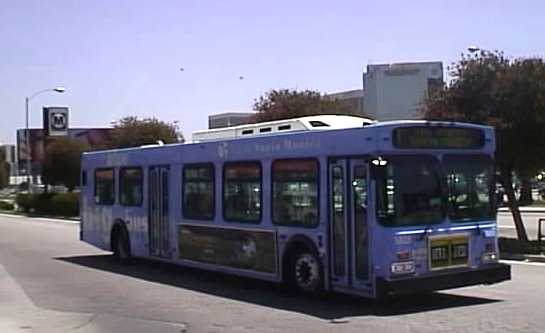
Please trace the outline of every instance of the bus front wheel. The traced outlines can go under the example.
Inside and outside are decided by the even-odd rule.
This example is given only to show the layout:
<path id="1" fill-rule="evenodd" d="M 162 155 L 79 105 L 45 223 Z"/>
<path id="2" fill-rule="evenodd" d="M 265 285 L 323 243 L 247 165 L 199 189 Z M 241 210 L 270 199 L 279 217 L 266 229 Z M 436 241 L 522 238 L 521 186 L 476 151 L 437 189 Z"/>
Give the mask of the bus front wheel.
<path id="1" fill-rule="evenodd" d="M 323 272 L 319 258 L 311 252 L 307 250 L 302 250 L 297 252 L 291 257 L 290 272 L 290 282 L 299 291 L 310 294 L 317 294 L 322 290 L 323 280 Z"/>

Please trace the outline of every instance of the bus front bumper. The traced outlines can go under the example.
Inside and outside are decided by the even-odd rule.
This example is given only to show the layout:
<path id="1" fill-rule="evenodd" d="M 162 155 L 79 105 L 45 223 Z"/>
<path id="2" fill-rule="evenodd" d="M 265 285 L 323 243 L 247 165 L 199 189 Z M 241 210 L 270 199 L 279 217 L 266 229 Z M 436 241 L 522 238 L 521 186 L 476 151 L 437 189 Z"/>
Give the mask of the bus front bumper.
<path id="1" fill-rule="evenodd" d="M 387 280 L 383 278 L 377 278 L 376 285 L 378 298 L 391 295 L 406 294 L 418 292 L 440 290 L 483 284 L 492 284 L 497 283 L 511 279 L 511 270 L 509 265 L 500 263 L 494 263 L 481 268 L 471 270 L 457 271 L 456 272 L 450 271 L 437 272 L 429 275 L 391 280 Z"/>

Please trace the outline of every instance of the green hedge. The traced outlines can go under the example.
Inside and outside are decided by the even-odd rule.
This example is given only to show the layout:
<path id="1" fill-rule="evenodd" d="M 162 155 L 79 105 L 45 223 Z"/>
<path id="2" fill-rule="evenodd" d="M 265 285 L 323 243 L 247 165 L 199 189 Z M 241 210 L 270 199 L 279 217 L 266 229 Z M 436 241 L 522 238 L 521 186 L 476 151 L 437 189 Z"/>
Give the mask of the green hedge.
<path id="1" fill-rule="evenodd" d="M 33 194 L 31 202 L 32 202 L 32 208 L 34 213 L 39 214 L 57 215 L 53 209 L 52 208 L 51 203 L 52 199 L 55 194 L 51 193 L 41 193 L 37 194 Z"/>
<path id="2" fill-rule="evenodd" d="M 20 210 L 28 214 L 31 210 L 33 205 L 32 204 L 32 195 L 25 193 L 21 193 L 17 194 L 16 199 L 15 201 L 19 209 Z"/>
<path id="3" fill-rule="evenodd" d="M 6 201 L 0 201 L 0 210 L 14 210 L 15 208 L 13 203 Z"/>
<path id="4" fill-rule="evenodd" d="M 51 209 L 54 213 L 54 215 L 69 216 L 79 216 L 79 193 L 63 193 L 61 194 L 55 194 L 51 199 Z"/>
<path id="5" fill-rule="evenodd" d="M 39 194 L 18 194 L 16 198 L 16 202 L 19 207 L 19 209 L 26 213 L 31 213 L 45 215 L 68 216 L 79 216 L 79 193 L 41 193 Z"/>

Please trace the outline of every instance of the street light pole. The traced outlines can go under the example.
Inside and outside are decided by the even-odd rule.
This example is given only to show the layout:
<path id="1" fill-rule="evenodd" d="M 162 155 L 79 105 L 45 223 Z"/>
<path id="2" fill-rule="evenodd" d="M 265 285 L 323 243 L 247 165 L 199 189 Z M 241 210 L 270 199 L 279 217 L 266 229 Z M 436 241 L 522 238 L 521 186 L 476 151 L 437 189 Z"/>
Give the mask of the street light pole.
<path id="1" fill-rule="evenodd" d="M 26 157 L 26 167 L 27 183 L 28 193 L 32 193 L 31 184 L 31 161 L 30 144 L 29 121 L 29 102 L 30 98 L 29 97 L 25 97 L 25 102 L 26 120 L 25 135 Z"/>
<path id="2" fill-rule="evenodd" d="M 63 87 L 58 87 L 54 88 L 51 88 L 38 91 L 31 95 L 25 98 L 26 125 L 25 142 L 26 140 L 26 166 L 28 193 L 32 193 L 32 172 L 31 167 L 32 169 L 31 160 L 32 157 L 31 152 L 30 138 L 29 119 L 29 103 L 32 98 L 42 93 L 46 92 L 51 91 L 59 93 L 63 93 L 66 89 Z"/>

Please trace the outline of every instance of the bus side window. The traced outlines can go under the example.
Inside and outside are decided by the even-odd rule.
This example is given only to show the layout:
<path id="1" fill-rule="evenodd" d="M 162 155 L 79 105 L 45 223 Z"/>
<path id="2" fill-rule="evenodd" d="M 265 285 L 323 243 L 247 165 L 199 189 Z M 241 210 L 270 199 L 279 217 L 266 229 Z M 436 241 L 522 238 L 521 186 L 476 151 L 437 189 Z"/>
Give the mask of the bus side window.
<path id="1" fill-rule="evenodd" d="M 183 170 L 183 201 L 182 206 L 184 218 L 204 220 L 213 220 L 215 213 L 214 204 L 214 194 L 215 190 L 214 181 L 214 166 L 211 164 L 202 164 L 198 165 L 193 165 L 185 166 Z"/>
<path id="2" fill-rule="evenodd" d="M 273 162 L 272 170 L 273 184 L 273 223 L 279 225 L 288 225 L 308 227 L 315 227 L 318 223 L 318 161 L 314 159 L 291 159 L 289 160 L 277 160 Z"/>
<path id="3" fill-rule="evenodd" d="M 120 185 L 119 194 L 119 201 L 121 205 L 126 206 L 141 206 L 143 199 L 143 173 L 142 168 L 138 167 L 126 167 L 120 169 L 119 176 L 119 187 Z"/>
<path id="4" fill-rule="evenodd" d="M 115 201 L 115 180 L 114 169 L 110 168 L 111 169 L 99 169 L 95 170 L 95 193 L 94 191 L 95 203 L 98 205 L 113 205 Z"/>
<path id="5" fill-rule="evenodd" d="M 83 187 L 87 185 L 87 172 L 84 170 L 82 170 L 81 177 L 81 186 Z"/>
<path id="6" fill-rule="evenodd" d="M 237 162 L 233 163 L 226 163 L 224 166 L 223 189 L 223 207 L 224 219 L 231 221 L 238 222 L 259 223 L 261 219 L 261 166 L 259 162 Z"/>

